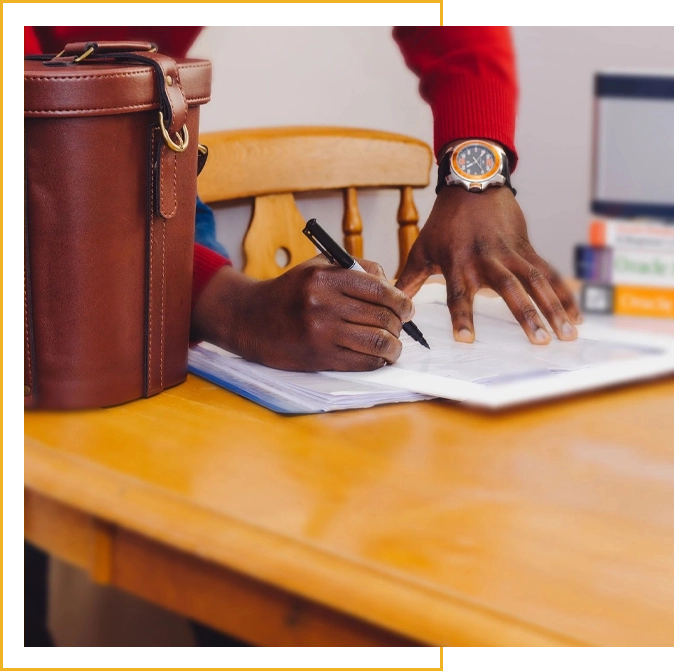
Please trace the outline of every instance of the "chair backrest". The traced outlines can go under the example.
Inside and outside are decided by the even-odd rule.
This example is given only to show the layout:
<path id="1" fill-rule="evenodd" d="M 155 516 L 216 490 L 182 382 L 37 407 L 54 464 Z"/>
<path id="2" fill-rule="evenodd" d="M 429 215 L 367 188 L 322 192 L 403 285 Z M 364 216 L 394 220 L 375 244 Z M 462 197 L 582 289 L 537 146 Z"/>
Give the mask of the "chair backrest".
<path id="1" fill-rule="evenodd" d="M 385 132 L 347 128 L 319 127 L 280 127 L 259 129 L 227 131 L 203 134 L 199 140 L 209 149 L 208 163 L 198 180 L 198 192 L 204 202 L 214 205 L 232 200 L 254 198 L 253 215 L 243 243 L 245 273 L 259 279 L 275 278 L 289 268 L 317 254 L 313 245 L 302 233 L 305 222 L 295 203 L 293 193 L 328 190 L 342 190 L 344 197 L 343 231 L 345 248 L 354 256 L 363 256 L 362 223 L 357 200 L 357 188 L 397 188 L 401 194 L 398 212 L 399 266 L 398 275 L 418 234 L 418 214 L 413 200 L 412 189 L 428 185 L 433 152 L 428 145 L 414 138 Z M 288 262 L 282 266 L 276 261 L 279 249 L 285 251 Z"/>

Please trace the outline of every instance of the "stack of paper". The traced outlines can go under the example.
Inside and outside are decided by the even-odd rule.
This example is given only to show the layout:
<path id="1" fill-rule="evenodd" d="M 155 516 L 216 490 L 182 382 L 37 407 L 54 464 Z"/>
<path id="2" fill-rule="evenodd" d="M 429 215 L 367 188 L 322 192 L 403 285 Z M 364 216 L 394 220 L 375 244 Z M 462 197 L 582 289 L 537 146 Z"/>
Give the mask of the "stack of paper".
<path id="1" fill-rule="evenodd" d="M 381 404 L 423 400 L 431 397 L 403 389 L 376 384 L 370 384 L 363 380 L 339 379 L 332 378 L 322 373 L 302 373 L 278 370 L 244 360 L 222 349 L 204 342 L 189 351 L 189 370 L 279 413 L 302 414 L 370 407 Z"/>
<path id="2" fill-rule="evenodd" d="M 544 346 L 531 344 L 501 298 L 478 296 L 475 301 L 476 341 L 471 344 L 454 342 L 443 285 L 426 285 L 415 298 L 415 322 L 432 348 L 428 350 L 401 333 L 403 351 L 397 363 L 375 371 L 356 373 L 295 373 L 277 370 L 245 361 L 213 346 L 204 344 L 192 349 L 189 358 L 189 370 L 248 398 L 282 413 L 312 413 L 439 397 L 489 408 L 497 408 L 674 373 L 674 338 L 611 328 L 600 323 L 587 323 L 579 326 L 579 339 L 569 342 L 554 341 Z"/>

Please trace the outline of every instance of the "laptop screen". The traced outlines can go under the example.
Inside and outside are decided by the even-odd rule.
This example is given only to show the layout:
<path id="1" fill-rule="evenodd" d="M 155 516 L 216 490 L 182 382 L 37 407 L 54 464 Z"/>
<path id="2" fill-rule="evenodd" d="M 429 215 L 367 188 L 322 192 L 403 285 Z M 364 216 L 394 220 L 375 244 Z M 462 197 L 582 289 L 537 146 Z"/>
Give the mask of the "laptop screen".
<path id="1" fill-rule="evenodd" d="M 653 217 L 674 219 L 674 73 L 615 73 L 601 72 L 595 78 L 594 157 L 594 183 L 592 209 L 595 213 L 619 217 Z"/>

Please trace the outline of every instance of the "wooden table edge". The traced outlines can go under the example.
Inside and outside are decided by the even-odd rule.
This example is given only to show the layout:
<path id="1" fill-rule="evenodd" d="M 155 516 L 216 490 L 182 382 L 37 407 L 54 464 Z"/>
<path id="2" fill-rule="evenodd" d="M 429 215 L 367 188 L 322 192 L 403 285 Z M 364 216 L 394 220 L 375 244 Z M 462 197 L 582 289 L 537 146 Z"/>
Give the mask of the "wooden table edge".
<path id="1" fill-rule="evenodd" d="M 213 525 L 213 512 L 134 478 L 107 470 L 78 457 L 57 452 L 25 436 L 24 467 L 24 487 L 55 501 L 85 512 L 106 523 L 116 525 L 147 538 L 300 596 L 374 625 L 428 645 L 495 646 L 579 646 L 585 643 L 494 611 L 487 607 L 410 580 L 409 576 L 391 574 L 366 564 L 358 564 L 316 546 L 310 546 L 221 514 Z M 353 590 L 353 582 L 368 585 L 368 590 Z"/>

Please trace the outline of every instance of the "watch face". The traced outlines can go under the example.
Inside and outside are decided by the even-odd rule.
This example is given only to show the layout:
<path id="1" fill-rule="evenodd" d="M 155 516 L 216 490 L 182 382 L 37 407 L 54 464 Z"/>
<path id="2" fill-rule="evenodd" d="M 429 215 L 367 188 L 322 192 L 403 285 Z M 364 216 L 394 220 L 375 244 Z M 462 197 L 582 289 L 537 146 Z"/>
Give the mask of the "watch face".
<path id="1" fill-rule="evenodd" d="M 461 177 L 473 181 L 482 181 L 488 179 L 497 173 L 500 167 L 501 160 L 497 151 L 490 145 L 484 142 L 476 141 L 470 141 L 460 144 L 453 152 L 451 161 L 453 170 Z"/>

